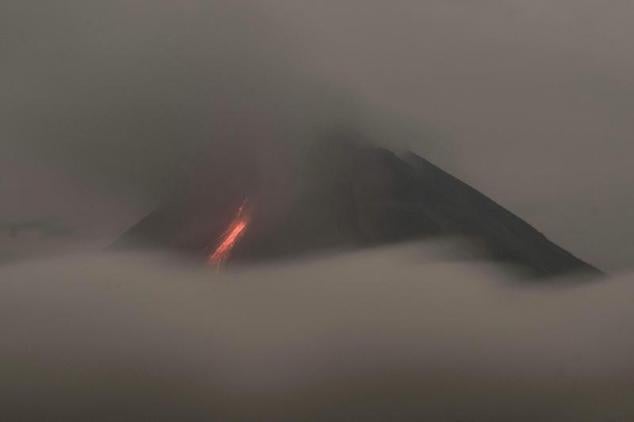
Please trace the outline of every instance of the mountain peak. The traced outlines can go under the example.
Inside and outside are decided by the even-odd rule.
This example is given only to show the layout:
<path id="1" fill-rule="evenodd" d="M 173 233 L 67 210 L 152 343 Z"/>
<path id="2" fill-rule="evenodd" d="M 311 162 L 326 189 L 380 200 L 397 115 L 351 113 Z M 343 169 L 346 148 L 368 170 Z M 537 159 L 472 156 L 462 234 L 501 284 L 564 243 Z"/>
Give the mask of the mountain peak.
<path id="1" fill-rule="evenodd" d="M 252 211 L 251 225 L 231 254 L 234 260 L 264 260 L 285 258 L 336 248 L 357 248 L 432 237 L 459 236 L 479 240 L 491 258 L 520 266 L 537 276 L 552 276 L 575 272 L 599 273 L 596 269 L 554 244 L 533 227 L 480 192 L 444 171 L 427 160 L 411 152 L 399 156 L 387 149 L 358 143 L 352 138 L 320 144 L 308 154 L 298 177 L 300 187 L 275 218 L 258 218 L 259 212 L 264 216 L 271 201 L 266 198 L 250 199 Z M 141 244 L 173 249 L 195 256 L 207 256 L 230 222 L 245 192 L 220 192 L 211 199 L 207 191 L 204 198 L 175 202 L 161 206 L 122 236 L 117 245 Z"/>

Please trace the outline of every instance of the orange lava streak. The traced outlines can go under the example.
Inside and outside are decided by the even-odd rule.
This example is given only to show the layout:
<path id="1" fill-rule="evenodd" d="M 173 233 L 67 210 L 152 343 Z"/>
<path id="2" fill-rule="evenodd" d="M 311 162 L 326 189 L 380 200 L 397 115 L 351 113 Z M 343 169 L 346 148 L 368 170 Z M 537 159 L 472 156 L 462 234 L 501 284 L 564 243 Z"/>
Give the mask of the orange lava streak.
<path id="1" fill-rule="evenodd" d="M 222 239 L 214 251 L 209 257 L 208 262 L 213 265 L 218 267 L 224 263 L 228 259 L 231 252 L 248 227 L 249 223 L 249 218 L 244 213 L 245 203 L 239 209 L 236 216 L 223 236 Z"/>

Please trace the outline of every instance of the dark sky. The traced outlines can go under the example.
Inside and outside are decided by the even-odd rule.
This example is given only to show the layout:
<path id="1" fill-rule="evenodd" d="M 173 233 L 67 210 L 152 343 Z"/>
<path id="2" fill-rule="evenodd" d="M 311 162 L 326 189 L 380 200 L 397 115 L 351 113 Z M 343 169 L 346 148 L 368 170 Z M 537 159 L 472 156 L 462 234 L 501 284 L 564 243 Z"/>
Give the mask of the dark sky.
<path id="1" fill-rule="evenodd" d="M 634 56 L 632 52 L 634 5 L 631 1 L 545 0 L 457 0 L 453 1 L 371 0 L 147 1 L 6 1 L 0 7 L 2 54 L 0 114 L 0 220 L 9 221 L 52 216 L 61 218 L 75 234 L 68 239 L 11 239 L 0 233 L 0 253 L 19 254 L 34 248 L 90 240 L 90 246 L 111 238 L 142 214 L 186 173 L 190 164 L 208 156 L 213 160 L 236 150 L 255 158 L 265 169 L 282 153 L 306 141 L 315 128 L 359 108 L 382 141 L 398 148 L 406 146 L 430 158 L 528 220 L 571 251 L 608 270 L 629 267 L 634 262 L 633 227 L 629 218 L 634 205 L 632 162 L 634 123 Z"/>

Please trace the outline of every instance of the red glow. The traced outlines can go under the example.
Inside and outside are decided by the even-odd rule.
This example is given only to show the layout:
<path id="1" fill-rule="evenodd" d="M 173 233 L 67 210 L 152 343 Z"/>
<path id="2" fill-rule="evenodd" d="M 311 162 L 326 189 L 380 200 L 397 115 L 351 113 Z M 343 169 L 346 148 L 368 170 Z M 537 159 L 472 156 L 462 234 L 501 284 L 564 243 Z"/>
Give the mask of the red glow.
<path id="1" fill-rule="evenodd" d="M 237 214 L 223 235 L 218 245 L 208 259 L 208 262 L 216 267 L 220 267 L 229 257 L 231 252 L 248 227 L 250 221 L 249 217 L 245 211 L 246 201 L 240 207 Z"/>

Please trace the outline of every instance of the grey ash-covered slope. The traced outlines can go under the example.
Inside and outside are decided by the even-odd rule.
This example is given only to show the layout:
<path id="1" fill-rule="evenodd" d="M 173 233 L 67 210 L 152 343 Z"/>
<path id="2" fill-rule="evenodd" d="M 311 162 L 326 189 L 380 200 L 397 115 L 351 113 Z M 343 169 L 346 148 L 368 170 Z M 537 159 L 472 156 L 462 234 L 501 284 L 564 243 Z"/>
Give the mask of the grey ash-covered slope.
<path id="1" fill-rule="evenodd" d="M 600 273 L 596 269 L 554 244 L 534 228 L 481 193 L 412 152 L 399 156 L 388 150 L 349 142 L 334 141 L 321 144 L 309 153 L 298 177 L 300 187 L 282 209 L 272 213 L 266 211 L 272 206 L 265 196 L 253 195 L 251 226 L 234 251 L 232 259 L 245 261 L 287 258 L 335 248 L 358 248 L 431 237 L 464 236 L 478 241 L 493 259 L 519 265 L 537 276 L 551 276 L 574 272 Z M 117 244 L 148 244 L 180 250 L 193 256 L 204 256 L 229 222 L 242 197 L 254 189 L 242 180 L 223 192 L 212 191 L 173 201 L 155 211 L 124 235 Z"/>

